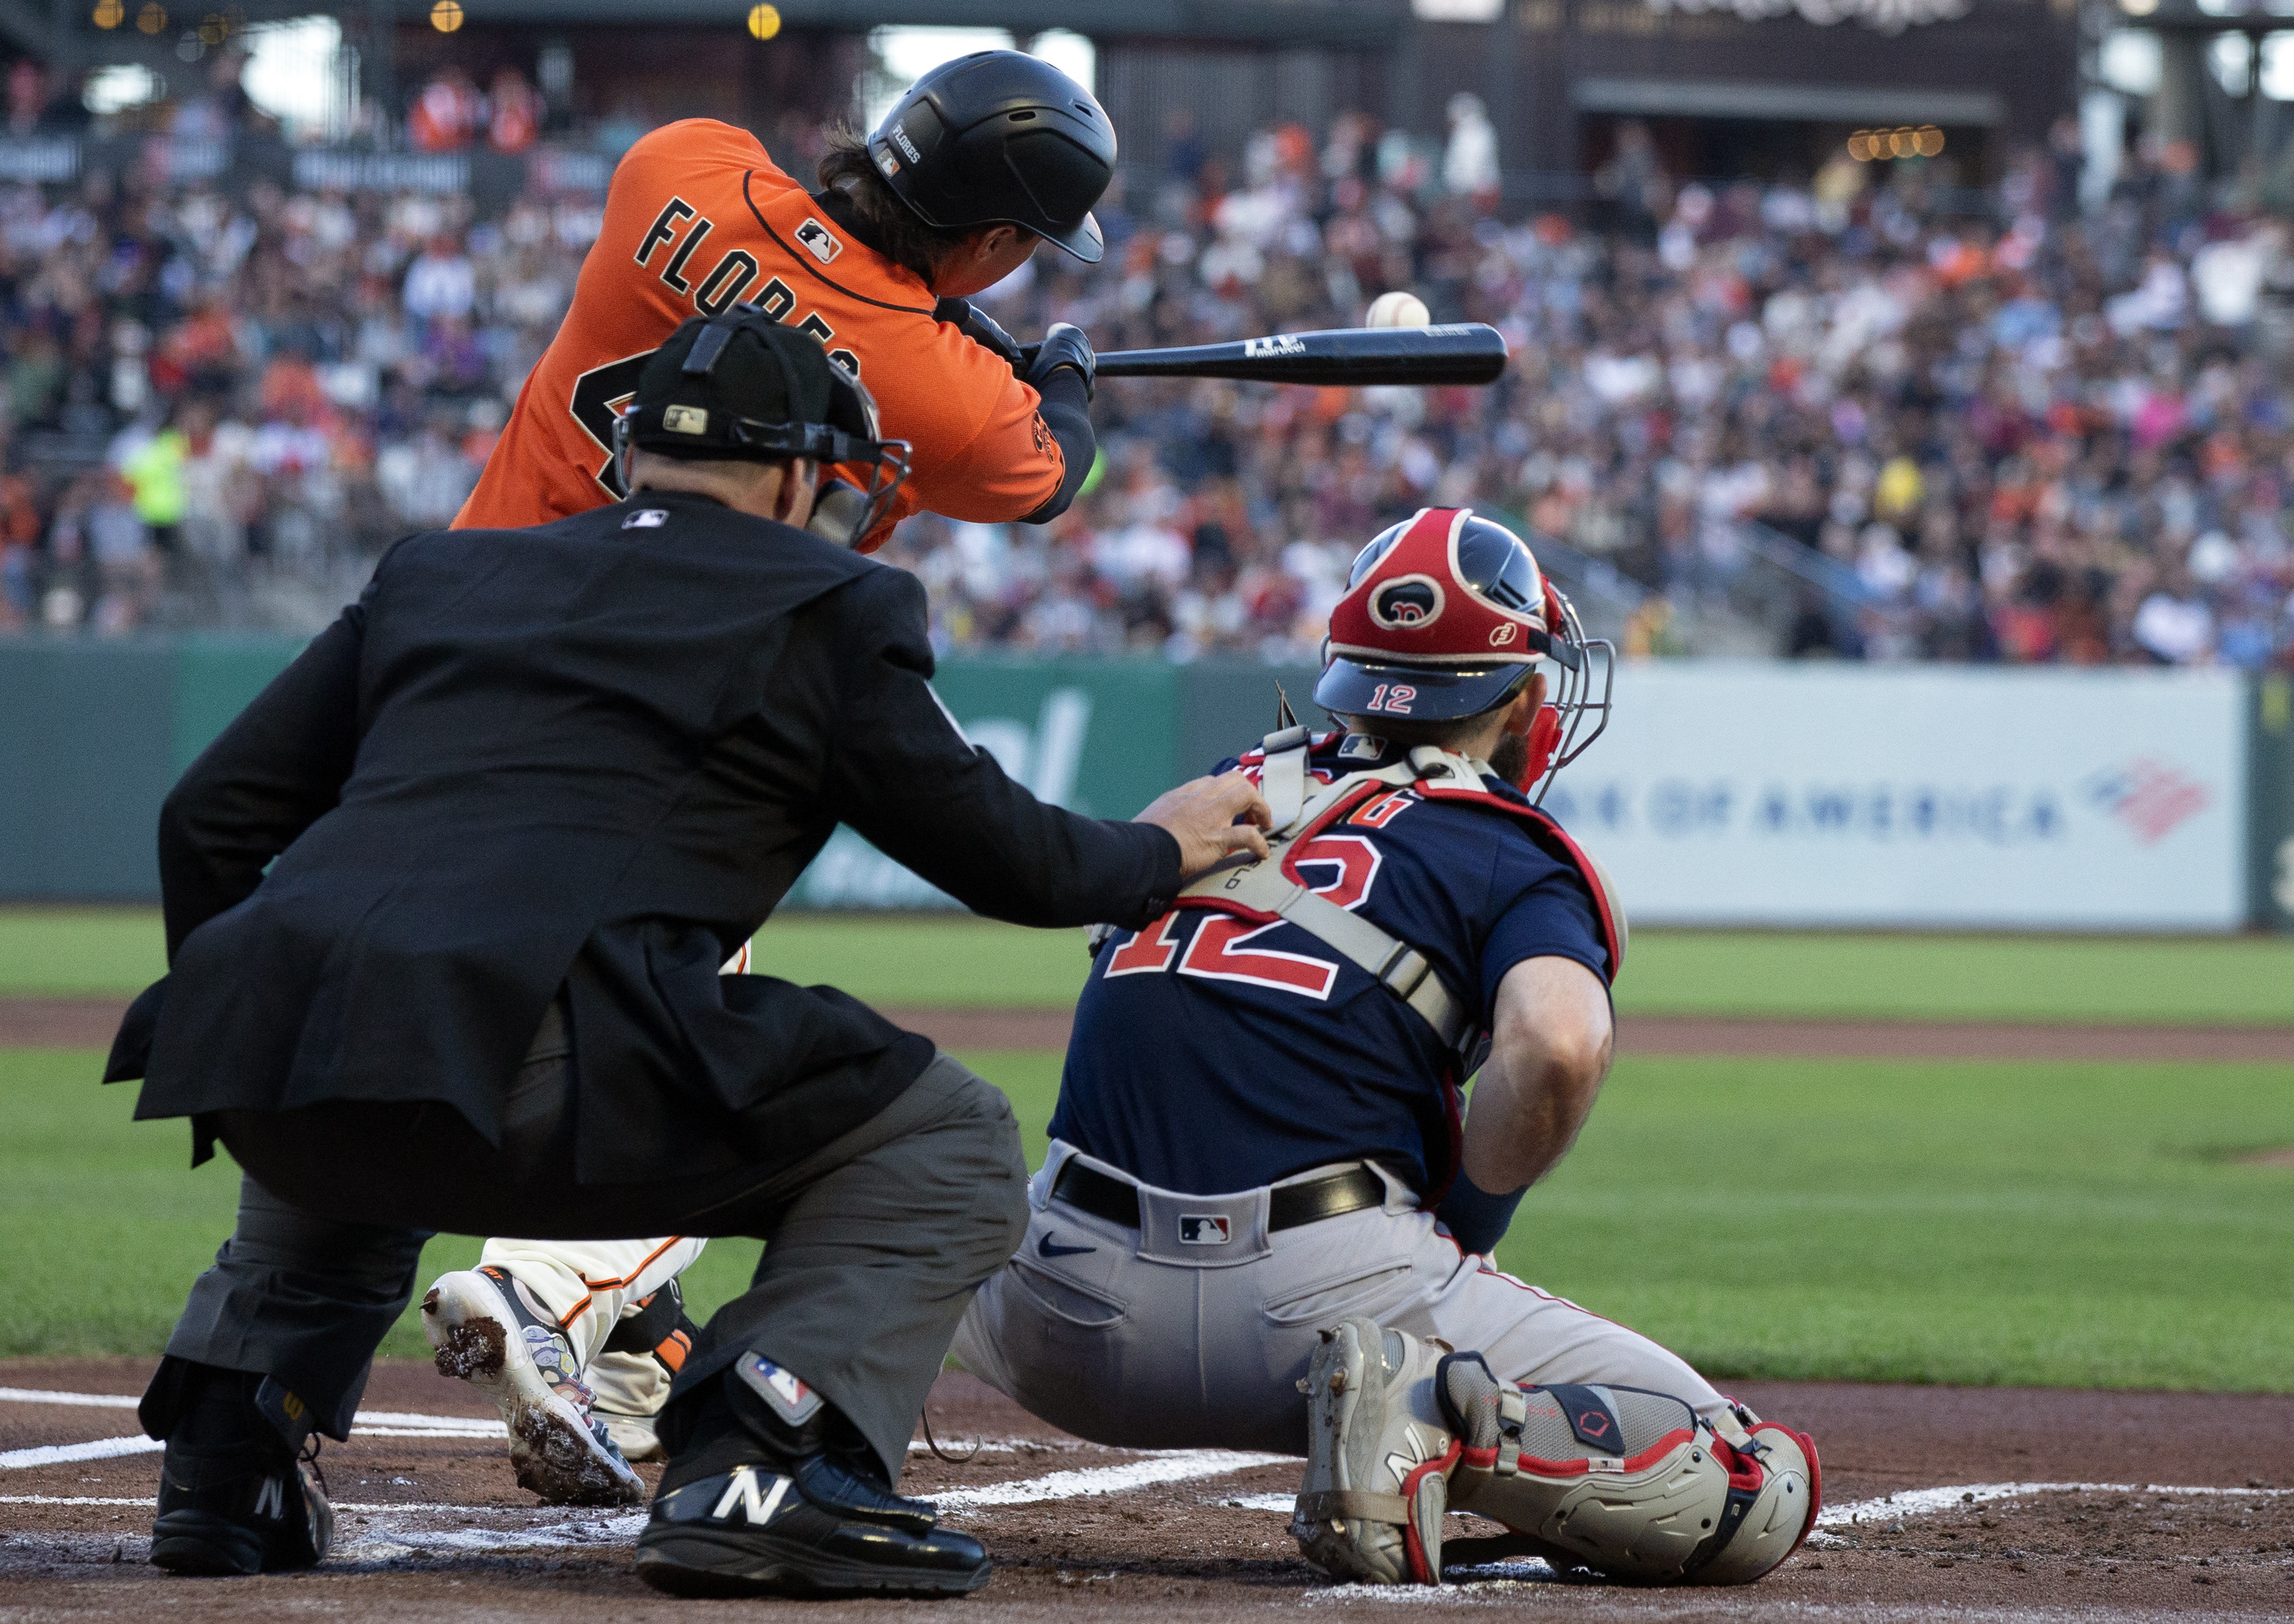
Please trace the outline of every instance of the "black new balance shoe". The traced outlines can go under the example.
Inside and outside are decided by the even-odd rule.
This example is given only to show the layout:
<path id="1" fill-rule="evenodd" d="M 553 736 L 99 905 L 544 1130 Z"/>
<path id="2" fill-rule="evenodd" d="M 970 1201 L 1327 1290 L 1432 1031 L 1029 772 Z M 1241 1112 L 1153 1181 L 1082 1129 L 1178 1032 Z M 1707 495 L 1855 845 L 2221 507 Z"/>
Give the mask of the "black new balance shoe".
<path id="1" fill-rule="evenodd" d="M 155 1566 L 186 1575 L 244 1575 L 308 1568 L 322 1560 L 331 1542 L 334 1518 L 311 1452 L 298 1455 L 256 1403 L 259 1376 L 194 1368 L 184 1378 L 196 1390 L 167 1433 L 150 1560 Z"/>
<path id="2" fill-rule="evenodd" d="M 191 1457 L 170 1446 L 164 1458 L 150 1561 L 168 1571 L 189 1575 L 248 1575 L 312 1567 L 324 1558 L 332 1538 L 333 1515 L 320 1481 L 307 1460 L 255 1467 L 240 1458 Z"/>
<path id="3" fill-rule="evenodd" d="M 928 1596 L 965 1594 L 986 1583 L 991 1566 L 983 1546 L 969 1536 L 937 1529 L 933 1507 L 870 1484 L 824 1455 L 813 1455 L 785 1472 L 764 1463 L 741 1465 L 659 1494 L 637 1546 L 636 1573 L 656 1588 L 683 1596 L 725 1597 L 763 1595 Z"/>

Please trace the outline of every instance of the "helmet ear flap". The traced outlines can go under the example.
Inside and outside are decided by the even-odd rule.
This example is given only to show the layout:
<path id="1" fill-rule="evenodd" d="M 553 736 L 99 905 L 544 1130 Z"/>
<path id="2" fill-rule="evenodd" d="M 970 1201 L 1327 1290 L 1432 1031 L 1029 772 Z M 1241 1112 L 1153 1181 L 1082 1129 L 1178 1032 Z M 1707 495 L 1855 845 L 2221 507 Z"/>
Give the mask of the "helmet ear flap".
<path id="1" fill-rule="evenodd" d="M 1525 739 L 1526 749 L 1525 766 L 1515 787 L 1526 794 L 1545 776 L 1563 736 L 1560 712 L 1552 704 L 1542 704 L 1533 720 Z"/>

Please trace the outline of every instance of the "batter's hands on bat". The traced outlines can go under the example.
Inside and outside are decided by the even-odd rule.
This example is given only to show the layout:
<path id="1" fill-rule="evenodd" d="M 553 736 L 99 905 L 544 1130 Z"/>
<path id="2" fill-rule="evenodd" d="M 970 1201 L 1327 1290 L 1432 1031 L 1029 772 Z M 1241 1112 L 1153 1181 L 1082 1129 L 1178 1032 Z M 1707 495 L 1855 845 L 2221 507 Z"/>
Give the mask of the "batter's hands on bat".
<path id="1" fill-rule="evenodd" d="M 1135 820 L 1163 828 L 1179 842 L 1184 876 L 1190 881 L 1237 853 L 1264 859 L 1270 853 L 1264 831 L 1273 827 L 1272 812 L 1250 779 L 1239 770 L 1214 777 L 1201 777 L 1176 787 L 1157 798 Z"/>
<path id="2" fill-rule="evenodd" d="M 1023 380 L 1039 389 L 1053 372 L 1062 367 L 1073 368 L 1083 379 L 1088 400 L 1095 388 L 1096 356 L 1088 337 L 1081 329 L 1070 323 L 1053 323 L 1041 343 L 1023 347 L 1024 369 L 1020 372 Z"/>
<path id="3" fill-rule="evenodd" d="M 962 298 L 949 297 L 938 299 L 933 314 L 936 320 L 954 324 L 966 336 L 999 356 L 1018 373 L 1026 364 L 1027 354 L 1019 341 L 995 320 Z"/>

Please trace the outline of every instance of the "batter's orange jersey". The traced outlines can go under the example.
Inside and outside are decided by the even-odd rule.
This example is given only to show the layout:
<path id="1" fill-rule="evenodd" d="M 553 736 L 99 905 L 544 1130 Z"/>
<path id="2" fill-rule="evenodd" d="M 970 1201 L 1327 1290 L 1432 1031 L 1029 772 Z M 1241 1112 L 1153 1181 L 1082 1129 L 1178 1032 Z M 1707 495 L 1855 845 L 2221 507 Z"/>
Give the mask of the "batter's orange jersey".
<path id="1" fill-rule="evenodd" d="M 696 118 L 655 129 L 626 153 L 611 181 L 601 234 L 590 250 L 562 327 L 523 387 L 510 419 L 455 526 L 512 528 L 552 521 L 621 498 L 609 447 L 614 412 L 630 399 L 645 360 L 686 319 L 745 301 L 817 335 L 834 357 L 855 370 L 877 401 L 885 435 L 912 442 L 912 473 L 891 509 L 892 520 L 925 509 L 960 519 L 995 523 L 1025 517 L 1054 495 L 1064 476 L 1064 455 L 1037 412 L 1040 398 L 1001 358 L 933 316 L 935 298 L 920 278 L 851 238 L 741 129 Z"/>

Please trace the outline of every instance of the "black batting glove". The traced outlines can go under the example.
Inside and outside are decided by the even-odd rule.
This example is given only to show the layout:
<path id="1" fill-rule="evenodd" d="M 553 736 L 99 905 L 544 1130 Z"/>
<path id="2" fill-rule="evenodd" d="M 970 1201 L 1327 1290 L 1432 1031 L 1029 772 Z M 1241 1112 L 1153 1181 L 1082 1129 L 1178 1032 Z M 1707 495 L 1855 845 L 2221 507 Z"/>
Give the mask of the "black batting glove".
<path id="1" fill-rule="evenodd" d="M 1014 338 L 997 322 L 960 297 L 939 298 L 933 312 L 935 320 L 954 324 L 968 338 L 995 354 L 1019 372 L 1025 364 L 1026 352 Z"/>
<path id="2" fill-rule="evenodd" d="M 1095 355 L 1088 337 L 1076 325 L 1062 322 L 1052 325 L 1039 344 L 1025 347 L 1021 375 L 1023 380 L 1040 390 L 1046 380 L 1061 367 L 1075 370 L 1084 382 L 1087 400 L 1093 396 L 1095 384 Z"/>

